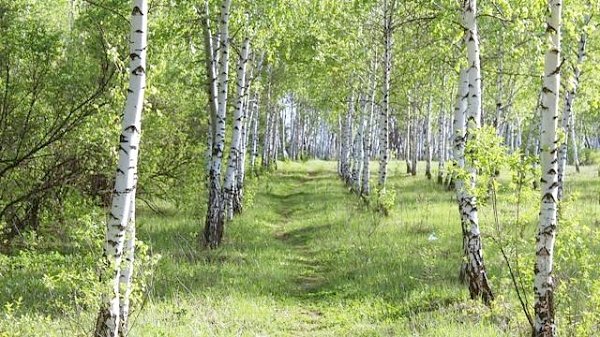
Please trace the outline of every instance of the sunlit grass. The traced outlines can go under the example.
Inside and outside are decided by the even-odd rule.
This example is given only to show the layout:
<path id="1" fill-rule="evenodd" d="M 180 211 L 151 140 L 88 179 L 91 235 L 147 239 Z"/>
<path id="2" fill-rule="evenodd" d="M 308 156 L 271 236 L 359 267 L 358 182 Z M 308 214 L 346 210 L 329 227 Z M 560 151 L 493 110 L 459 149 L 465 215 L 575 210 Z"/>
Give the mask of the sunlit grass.
<path id="1" fill-rule="evenodd" d="M 139 238 L 151 247 L 151 254 L 162 256 L 149 282 L 147 298 L 142 308 L 133 313 L 131 336 L 475 336 L 520 336 L 528 333 L 528 325 L 520 309 L 497 244 L 493 241 L 497 228 L 489 205 L 480 208 L 485 254 L 492 283 L 498 299 L 492 310 L 468 299 L 466 288 L 458 279 L 462 242 L 454 193 L 419 174 L 416 178 L 406 175 L 404 162 L 391 163 L 388 188 L 396 191 L 396 206 L 388 217 L 383 217 L 350 192 L 336 176 L 336 162 L 310 161 L 305 163 L 279 163 L 279 170 L 260 179 L 254 201 L 243 214 L 227 225 L 223 247 L 213 252 L 199 248 L 197 235 L 203 228 L 203 219 L 196 215 L 180 213 L 164 204 L 164 214 L 155 214 L 142 207 L 139 218 Z M 45 314 L 37 309 L 30 312 L 23 307 L 11 319 L 0 323 L 0 336 L 67 336 L 84 335 L 94 319 L 94 308 L 85 308 L 76 325 L 68 314 L 42 318 Z M 599 216 L 597 172 L 586 166 L 581 174 L 569 176 L 568 194 L 578 193 L 583 205 L 576 212 L 583 222 L 594 226 Z M 502 213 L 511 214 L 514 207 L 502 199 L 500 207 Z M 526 220 L 527 233 L 534 233 L 536 224 L 534 217 Z M 373 163 L 373 183 L 375 183 L 377 164 Z M 5 302 L 15 301 L 10 298 L 1 298 Z"/>

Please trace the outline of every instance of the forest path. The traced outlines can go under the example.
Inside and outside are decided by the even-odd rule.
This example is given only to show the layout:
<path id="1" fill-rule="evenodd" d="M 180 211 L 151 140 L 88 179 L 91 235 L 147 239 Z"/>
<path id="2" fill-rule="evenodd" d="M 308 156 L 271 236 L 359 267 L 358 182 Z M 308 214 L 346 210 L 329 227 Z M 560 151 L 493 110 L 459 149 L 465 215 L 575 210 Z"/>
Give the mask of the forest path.
<path id="1" fill-rule="evenodd" d="M 280 221 L 276 222 L 273 234 L 274 238 L 284 244 L 288 253 L 285 264 L 293 266 L 294 274 L 291 291 L 295 296 L 302 300 L 298 312 L 301 316 L 289 333 L 296 336 L 309 335 L 323 328 L 322 324 L 323 312 L 313 305 L 311 299 L 322 297 L 321 290 L 327 286 L 329 267 L 318 257 L 320 248 L 317 243 L 320 231 L 326 230 L 329 225 L 321 222 L 318 218 L 322 215 L 322 210 L 318 207 L 327 203 L 325 192 L 318 187 L 325 180 L 330 181 L 336 177 L 332 172 L 320 170 L 309 170 L 304 172 L 284 173 L 276 178 L 284 182 L 285 191 L 267 194 L 278 202 L 275 211 L 280 217 Z"/>
<path id="2" fill-rule="evenodd" d="M 227 224 L 223 245 L 217 250 L 200 250 L 194 238 L 203 224 L 195 217 L 183 218 L 174 213 L 172 217 L 144 214 L 140 221 L 140 237 L 162 256 L 153 280 L 149 303 L 134 326 L 131 336 L 260 336 L 267 337 L 386 336 L 505 336 L 477 326 L 465 330 L 466 311 L 456 304 L 465 302 L 465 287 L 456 281 L 460 254 L 460 231 L 452 194 L 422 177 L 408 177 L 401 173 L 403 163 L 394 163 L 390 168 L 389 190 L 398 191 L 395 210 L 386 218 L 373 211 L 359 198 L 352 194 L 337 176 L 336 162 L 310 161 L 306 163 L 280 163 L 279 169 L 256 180 L 248 179 L 247 197 L 250 202 L 243 213 Z M 433 242 L 427 239 L 433 231 L 439 239 Z"/>

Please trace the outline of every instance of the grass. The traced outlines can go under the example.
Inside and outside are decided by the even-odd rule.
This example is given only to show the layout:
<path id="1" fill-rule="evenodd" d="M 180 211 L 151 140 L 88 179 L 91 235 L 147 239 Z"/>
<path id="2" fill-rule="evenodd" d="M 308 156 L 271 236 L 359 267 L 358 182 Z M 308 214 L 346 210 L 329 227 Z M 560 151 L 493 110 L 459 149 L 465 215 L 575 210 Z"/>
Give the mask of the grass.
<path id="1" fill-rule="evenodd" d="M 141 209 L 139 219 L 139 237 L 151 247 L 151 254 L 161 256 L 149 282 L 149 292 L 144 307 L 133 314 L 133 326 L 129 336 L 382 336 L 519 336 L 528 334 L 527 323 L 519 308 L 497 245 L 484 235 L 484 248 L 492 281 L 498 300 L 491 310 L 469 299 L 465 286 L 458 281 L 461 247 L 460 228 L 454 194 L 422 176 L 412 177 L 406 175 L 403 162 L 391 163 L 389 187 L 397 192 L 396 205 L 389 216 L 384 218 L 367 207 L 361 199 L 352 195 L 336 176 L 336 162 L 310 161 L 306 163 L 281 163 L 278 171 L 258 182 L 253 202 L 243 214 L 227 225 L 223 247 L 213 251 L 198 249 L 196 238 L 202 222 L 192 215 L 180 213 L 168 208 L 160 215 Z M 0 322 L 0 336 L 41 336 L 84 336 L 93 319 L 93 308 L 84 309 L 74 325 L 72 316 L 50 315 L 38 309 L 28 311 L 25 304 L 17 313 L 6 317 L 12 321 Z M 573 177 L 572 188 L 586 204 L 576 213 L 592 226 L 600 214 L 598 199 L 599 186 L 595 171 L 585 167 L 583 173 Z M 489 206 L 481 209 L 483 233 L 490 233 L 496 230 Z M 0 292 L 0 303 L 14 301 L 9 294 Z M 526 222 L 527 232 L 533 232 L 536 224 L 530 219 Z M 512 212 L 511 206 L 502 201 L 502 212 Z M 433 233 L 438 240 L 428 240 Z"/>

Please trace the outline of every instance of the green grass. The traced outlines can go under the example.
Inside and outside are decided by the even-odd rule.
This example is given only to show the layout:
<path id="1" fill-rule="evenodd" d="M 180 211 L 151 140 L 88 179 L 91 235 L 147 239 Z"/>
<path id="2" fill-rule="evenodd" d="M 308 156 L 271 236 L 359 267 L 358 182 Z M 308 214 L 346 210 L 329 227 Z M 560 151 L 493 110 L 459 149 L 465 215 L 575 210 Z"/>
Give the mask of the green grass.
<path id="1" fill-rule="evenodd" d="M 139 238 L 151 247 L 151 254 L 162 256 L 149 281 L 149 292 L 142 308 L 133 313 L 131 336 L 446 336 L 519 336 L 528 334 L 528 325 L 520 310 L 497 245 L 490 238 L 496 229 L 489 206 L 481 208 L 484 247 L 489 270 L 498 300 L 492 310 L 468 299 L 466 287 L 458 281 L 461 246 L 460 227 L 454 194 L 420 175 L 416 177 L 406 176 L 404 163 L 396 162 L 390 166 L 389 188 L 396 191 L 396 206 L 388 217 L 383 217 L 366 206 L 362 200 L 350 193 L 337 177 L 335 162 L 310 161 L 306 163 L 281 163 L 278 171 L 259 180 L 253 202 L 243 214 L 227 225 L 222 248 L 212 251 L 197 248 L 197 235 L 203 222 L 196 216 L 180 213 L 167 207 L 161 216 L 142 208 L 139 217 Z M 44 313 L 38 306 L 27 311 L 27 304 L 0 324 L 0 336 L 11 336 L 17 331 L 20 336 L 66 336 L 85 335 L 93 320 L 94 308 L 88 308 L 76 316 Z M 585 203 L 577 212 L 582 221 L 594 226 L 600 214 L 598 199 L 599 184 L 594 170 L 584 167 L 584 172 L 573 177 L 572 188 Z M 535 223 L 531 215 L 524 226 L 527 233 L 534 233 Z M 503 200 L 501 211 L 510 215 L 514 207 Z M 434 241 L 427 240 L 433 232 L 438 239 Z M 0 299 L 9 302 L 8 293 Z"/>

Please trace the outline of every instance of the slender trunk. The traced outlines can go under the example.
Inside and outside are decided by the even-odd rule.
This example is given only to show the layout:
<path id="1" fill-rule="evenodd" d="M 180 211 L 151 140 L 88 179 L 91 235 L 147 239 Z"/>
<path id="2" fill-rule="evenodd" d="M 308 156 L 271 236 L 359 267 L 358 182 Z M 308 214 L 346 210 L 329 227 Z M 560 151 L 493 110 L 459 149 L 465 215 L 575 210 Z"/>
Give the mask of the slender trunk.
<path id="1" fill-rule="evenodd" d="M 411 121 L 411 129 L 414 130 L 412 137 L 410 139 L 411 166 L 411 170 L 410 174 L 413 176 L 417 176 L 418 154 L 419 156 L 418 149 L 418 139 L 422 133 L 417 133 L 416 130 L 419 130 L 418 125 L 418 116 L 416 115 L 417 111 L 416 105 L 417 103 L 413 101 L 411 108 L 413 111 L 412 115 L 413 117 Z"/>
<path id="2" fill-rule="evenodd" d="M 232 137 L 230 147 L 230 151 L 223 189 L 225 211 L 226 219 L 233 220 L 234 208 L 241 209 L 239 192 L 237 189 L 237 176 L 243 173 L 238 171 L 237 168 L 240 156 L 245 155 L 241 152 L 242 134 L 242 127 L 243 129 L 245 110 L 244 101 L 246 90 L 246 67 L 248 59 L 249 49 L 249 40 L 245 39 L 243 43 L 237 73 L 237 100 L 233 118 L 233 126 Z"/>
<path id="3" fill-rule="evenodd" d="M 445 171 L 446 151 L 446 128 L 445 123 L 446 125 L 445 111 L 442 109 L 440 113 L 439 122 L 438 139 L 438 173 L 437 180 L 438 184 L 443 184 Z"/>
<path id="4" fill-rule="evenodd" d="M 354 142 L 353 155 L 352 185 L 355 193 L 360 194 L 361 189 L 361 185 L 362 171 L 363 165 L 362 161 L 364 158 L 364 150 L 363 145 L 364 141 L 365 121 L 366 107 L 366 103 L 362 94 L 361 93 L 360 106 L 360 120 Z"/>
<path id="5" fill-rule="evenodd" d="M 131 198 L 129 223 L 125 233 L 124 252 L 123 254 L 124 258 L 123 266 L 120 271 L 120 302 L 119 337 L 126 337 L 129 329 L 128 322 L 129 324 L 130 303 L 131 295 L 133 288 L 132 281 L 134 266 L 136 232 L 135 223 L 135 198 Z M 134 178 L 137 186 L 137 171 Z"/>
<path id="6" fill-rule="evenodd" d="M 273 123 L 274 115 L 272 111 L 271 92 L 272 88 L 271 84 L 272 78 L 271 71 L 269 71 L 269 77 L 267 85 L 266 110 L 266 121 L 264 137 L 263 149 L 262 166 L 266 169 L 270 169 L 271 165 L 272 144 Z"/>
<path id="7" fill-rule="evenodd" d="M 575 112 L 571 110 L 570 119 L 571 119 L 570 124 L 570 135 L 572 147 L 573 163 L 575 166 L 577 174 L 578 173 L 580 173 L 580 165 L 578 151 L 578 147 L 575 129 Z"/>
<path id="8" fill-rule="evenodd" d="M 379 124 L 379 160 L 380 162 L 378 186 L 380 190 L 384 190 L 387 178 L 387 168 L 389 157 L 389 111 L 390 89 L 392 61 L 393 31 L 394 0 L 384 0 L 384 62 L 383 85 L 383 106 L 381 110 Z"/>
<path id="9" fill-rule="evenodd" d="M 460 75 L 460 81 L 456 99 L 456 106 L 454 112 L 453 130 L 454 135 L 453 154 L 454 159 L 453 164 L 455 171 L 463 171 L 465 168 L 465 147 L 466 123 L 465 116 L 468 106 L 468 79 L 466 69 L 462 69 Z M 464 208 L 465 202 L 464 187 L 464 183 L 463 179 L 459 179 L 454 172 L 455 178 L 452 179 L 457 197 L 462 230 L 463 246 L 462 244 L 464 262 L 461 264 L 460 275 L 461 282 L 466 280 L 466 272 L 468 264 L 466 260 L 468 256 L 468 233 L 469 223 Z"/>
<path id="10" fill-rule="evenodd" d="M 412 104 L 410 101 L 409 103 L 409 107 L 407 109 L 406 129 L 405 152 L 405 160 L 406 164 L 407 174 L 409 174 L 412 172 L 411 157 L 411 145 L 412 127 L 411 123 L 412 119 Z M 409 93 L 409 101 L 411 99 Z"/>
<path id="11" fill-rule="evenodd" d="M 147 0 L 134 0 L 131 19 L 130 66 L 131 71 L 129 87 L 122 124 L 119 146 L 119 159 L 111 208 L 108 221 L 104 246 L 104 256 L 106 264 L 106 269 L 102 279 L 109 285 L 110 292 L 104 295 L 97 319 L 94 337 L 118 337 L 120 325 L 127 326 L 127 322 L 121 323 L 120 288 L 130 289 L 131 278 L 127 280 L 130 284 L 121 284 L 121 269 L 130 268 L 128 262 L 122 267 L 123 250 L 127 247 L 126 258 L 133 260 L 131 247 L 124 245 L 129 231 L 130 239 L 134 239 L 131 235 L 134 231 L 134 214 L 136 178 L 141 125 L 141 115 L 143 107 L 146 75 L 147 27 Z"/>
<path id="12" fill-rule="evenodd" d="M 431 117 L 432 103 L 433 97 L 430 96 L 428 105 L 426 118 L 425 125 L 425 132 L 426 130 L 424 146 L 425 147 L 426 163 L 426 170 L 425 174 L 428 179 L 431 179 L 432 176 L 431 171 L 431 166 L 433 151 L 431 132 Z"/>
<path id="13" fill-rule="evenodd" d="M 254 100 L 252 100 L 252 108 L 254 112 L 253 118 L 252 131 L 252 147 L 251 166 L 251 170 L 253 174 L 255 174 L 256 166 L 256 161 L 258 156 L 259 130 L 260 115 L 259 104 L 258 100 L 260 95 L 255 95 Z"/>
<path id="14" fill-rule="evenodd" d="M 558 335 L 555 320 L 553 262 L 557 221 L 558 195 L 557 158 L 557 134 L 558 104 L 560 88 L 560 62 L 561 18 L 562 0 L 548 0 L 549 10 L 546 32 L 549 44 L 545 57 L 544 83 L 541 114 L 542 118 L 542 130 L 540 139 L 541 149 L 541 170 L 542 168 L 540 218 L 537 236 L 536 253 L 536 261 L 534 271 L 534 306 L 535 316 L 532 336 L 537 337 L 552 337 Z"/>
<path id="15" fill-rule="evenodd" d="M 477 178 L 476 169 L 467 161 L 464 166 L 469 174 L 471 188 L 465 188 L 462 210 L 468 224 L 468 264 L 466 272 L 471 298 L 481 298 L 485 304 L 489 305 L 494 298 L 487 276 L 483 255 L 482 243 L 479 225 L 476 196 L 471 191 L 475 188 Z M 464 0 L 463 6 L 463 23 L 465 31 L 465 41 L 468 53 L 469 103 L 467 116 L 466 143 L 474 141 L 474 134 L 480 127 L 482 111 L 481 72 L 479 46 L 479 40 L 476 19 L 476 0 Z"/>
<path id="16" fill-rule="evenodd" d="M 204 241 L 205 245 L 211 248 L 216 248 L 220 243 L 222 238 L 224 227 L 224 216 L 223 197 L 221 187 L 221 169 L 224 147 L 228 84 L 229 64 L 229 12 L 231 0 L 223 0 L 221 8 L 221 14 L 219 38 L 220 47 L 219 50 L 217 80 L 217 114 L 215 120 L 216 131 L 213 143 L 211 166 L 209 173 L 209 194 L 207 211 L 204 232 Z"/>
<path id="17" fill-rule="evenodd" d="M 207 161 L 206 166 L 208 172 L 212 164 L 212 154 L 214 141 L 217 127 L 216 126 L 216 119 L 218 111 L 218 99 L 216 57 L 214 50 L 213 41 L 214 37 L 211 31 L 210 15 L 209 11 L 208 2 L 206 2 L 204 13 L 197 9 L 197 14 L 201 17 L 203 32 L 205 51 L 205 64 L 206 72 L 208 76 L 206 89 L 209 100 L 209 110 L 210 114 L 209 119 L 209 131 L 207 137 Z"/>
<path id="18" fill-rule="evenodd" d="M 361 195 L 366 196 L 370 195 L 370 163 L 372 147 L 371 136 L 372 131 L 373 117 L 375 109 L 375 105 L 376 91 L 377 83 L 376 78 L 374 75 L 372 84 L 373 84 L 370 102 L 369 115 L 366 121 L 366 126 L 365 131 L 363 137 L 364 141 L 363 164 L 362 180 Z M 374 62 L 374 70 L 376 71 L 376 67 L 377 62 Z"/>

